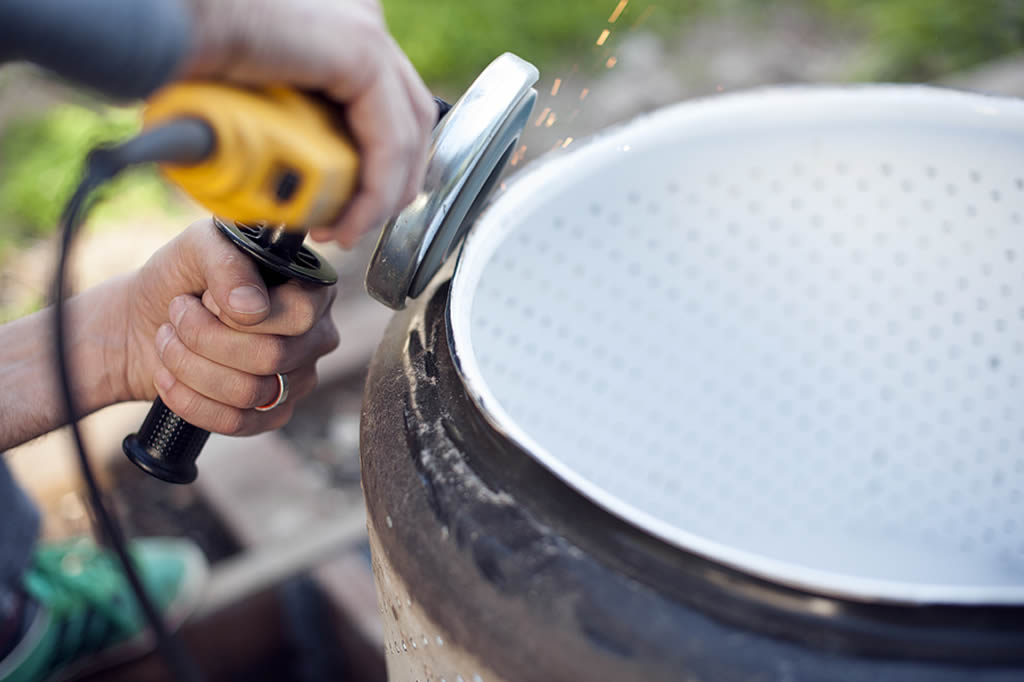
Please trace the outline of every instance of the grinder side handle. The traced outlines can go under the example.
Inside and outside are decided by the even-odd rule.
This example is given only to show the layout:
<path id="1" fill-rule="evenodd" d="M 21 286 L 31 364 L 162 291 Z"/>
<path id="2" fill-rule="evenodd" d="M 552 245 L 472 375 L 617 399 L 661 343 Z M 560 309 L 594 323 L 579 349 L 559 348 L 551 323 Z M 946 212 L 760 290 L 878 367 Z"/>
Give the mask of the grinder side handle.
<path id="1" fill-rule="evenodd" d="M 207 430 L 194 426 L 176 414 L 158 397 L 153 403 L 139 431 L 129 435 L 123 440 L 122 449 L 130 461 L 149 474 L 166 482 L 178 484 L 187 484 L 194 481 L 198 473 L 196 462 L 210 434 Z M 289 279 L 286 273 L 261 265 L 260 274 L 269 288 L 282 284 Z M 295 255 L 303 251 L 307 254 L 312 253 L 300 245 L 305 234 L 292 232 L 289 236 L 291 243 L 298 243 Z M 225 230 L 224 223 L 216 221 L 221 230 Z"/>

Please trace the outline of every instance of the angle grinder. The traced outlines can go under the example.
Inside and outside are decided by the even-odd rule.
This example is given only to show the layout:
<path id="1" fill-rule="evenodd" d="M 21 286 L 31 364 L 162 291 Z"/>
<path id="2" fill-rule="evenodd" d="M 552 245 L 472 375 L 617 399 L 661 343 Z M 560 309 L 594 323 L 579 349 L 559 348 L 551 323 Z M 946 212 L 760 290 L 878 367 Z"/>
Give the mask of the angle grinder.
<path id="1" fill-rule="evenodd" d="M 293 279 L 320 286 L 334 285 L 338 277 L 331 266 L 304 244 L 307 228 L 331 223 L 357 188 L 359 160 L 355 146 L 339 124 L 336 110 L 320 98 L 285 88 L 245 89 L 217 83 L 177 83 L 157 93 L 148 103 L 143 134 L 148 140 L 172 137 L 173 161 L 161 163 L 162 173 L 215 215 L 214 224 L 234 245 L 255 260 L 268 287 Z M 508 52 L 491 63 L 452 107 L 438 99 L 439 121 L 433 132 L 424 186 L 412 203 L 383 229 L 366 275 L 366 288 L 375 299 L 397 310 L 411 297 L 419 295 L 458 245 L 489 197 L 514 150 L 536 100 L 537 68 Z M 123 449 L 128 458 L 147 473 L 170 483 L 191 483 L 197 476 L 196 461 L 210 433 L 179 418 L 157 397 L 138 432 L 124 438 Z"/>

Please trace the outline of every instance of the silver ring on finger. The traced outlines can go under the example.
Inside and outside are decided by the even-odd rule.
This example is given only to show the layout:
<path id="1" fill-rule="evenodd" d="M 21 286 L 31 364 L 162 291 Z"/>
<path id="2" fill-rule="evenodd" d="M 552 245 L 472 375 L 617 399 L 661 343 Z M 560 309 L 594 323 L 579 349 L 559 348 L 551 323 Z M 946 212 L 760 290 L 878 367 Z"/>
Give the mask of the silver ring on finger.
<path id="1" fill-rule="evenodd" d="M 254 407 L 255 411 L 266 412 L 274 409 L 286 401 L 288 396 L 288 380 L 287 375 L 280 373 L 275 374 L 278 381 L 278 395 L 273 401 L 265 405 Z"/>

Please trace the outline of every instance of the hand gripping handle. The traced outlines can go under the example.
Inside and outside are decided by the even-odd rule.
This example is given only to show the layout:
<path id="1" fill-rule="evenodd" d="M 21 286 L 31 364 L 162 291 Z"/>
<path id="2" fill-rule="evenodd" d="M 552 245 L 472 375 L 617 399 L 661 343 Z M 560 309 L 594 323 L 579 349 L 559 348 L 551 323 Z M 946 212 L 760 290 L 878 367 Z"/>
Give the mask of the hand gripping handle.
<path id="1" fill-rule="evenodd" d="M 157 397 L 138 432 L 127 436 L 121 444 L 125 455 L 144 471 L 164 481 L 179 484 L 191 483 L 197 476 L 196 461 L 211 432 L 190 424 L 168 408 L 161 399 Z M 215 217 L 214 224 L 233 244 L 257 262 L 262 278 L 268 287 L 274 287 L 289 279 L 298 279 L 310 284 L 331 286 L 338 278 L 333 269 L 314 252 L 303 245 L 305 232 L 277 228 L 259 227 L 224 221 Z"/>

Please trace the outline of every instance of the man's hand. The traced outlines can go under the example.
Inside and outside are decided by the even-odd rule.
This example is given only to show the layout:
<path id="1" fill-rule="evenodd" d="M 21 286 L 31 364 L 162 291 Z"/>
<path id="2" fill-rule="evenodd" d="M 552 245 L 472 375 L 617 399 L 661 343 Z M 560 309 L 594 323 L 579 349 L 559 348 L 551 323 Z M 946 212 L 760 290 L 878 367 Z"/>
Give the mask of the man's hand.
<path id="1" fill-rule="evenodd" d="M 133 279 L 124 321 L 128 339 L 120 399 L 153 399 L 158 393 L 168 407 L 191 424 L 220 434 L 247 435 L 281 427 L 290 419 L 295 400 L 311 392 L 316 384 L 315 360 L 338 346 L 338 334 L 329 315 L 336 288 L 307 285 L 292 281 L 268 290 L 260 277 L 255 264 L 217 231 L 210 220 L 199 221 L 155 254 Z M 288 375 L 289 400 L 267 413 L 251 409 L 272 402 L 279 392 L 275 372 Z"/>
<path id="2" fill-rule="evenodd" d="M 83 416 L 114 403 L 132 400 L 151 400 L 159 394 L 170 409 L 191 423 L 211 431 L 233 435 L 247 435 L 277 428 L 289 421 L 296 400 L 312 391 L 316 384 L 315 361 L 338 345 L 338 334 L 329 316 L 336 289 L 288 282 L 268 291 L 253 262 L 217 231 L 210 220 L 199 221 L 157 252 L 139 272 L 112 279 L 67 301 L 69 351 L 77 406 Z M 67 422 L 62 406 L 52 354 L 52 308 L 0 326 L 0 385 L 17 389 L 0 392 L 0 452 L 51 431 Z M 289 399 L 271 411 L 259 412 L 250 408 L 274 401 L 279 387 L 274 373 L 288 374 Z"/>
<path id="3" fill-rule="evenodd" d="M 422 186 L 430 133 L 437 116 L 437 108 L 411 63 L 389 34 L 379 4 L 374 0 L 190 0 L 195 22 L 193 47 L 183 75 L 187 78 L 219 78 L 247 84 L 288 84 L 301 89 L 323 92 L 338 102 L 361 155 L 361 174 L 359 188 L 335 226 L 313 230 L 312 238 L 322 241 L 333 239 L 346 248 L 353 246 L 364 233 L 379 226 L 409 203 Z"/>

